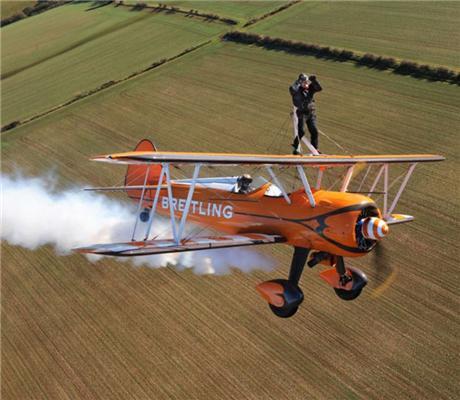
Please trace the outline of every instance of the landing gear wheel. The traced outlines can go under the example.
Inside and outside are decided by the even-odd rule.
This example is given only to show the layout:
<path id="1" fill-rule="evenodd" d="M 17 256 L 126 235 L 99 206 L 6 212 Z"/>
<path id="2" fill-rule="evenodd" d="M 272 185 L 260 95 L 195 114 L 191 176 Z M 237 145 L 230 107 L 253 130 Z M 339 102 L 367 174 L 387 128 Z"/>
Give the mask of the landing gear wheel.
<path id="1" fill-rule="evenodd" d="M 269 304 L 269 306 L 273 313 L 277 316 L 281 318 L 287 318 L 291 317 L 297 312 L 298 308 L 298 306 L 290 306 L 286 305 L 282 307 L 277 307 L 271 304 Z"/>
<path id="2" fill-rule="evenodd" d="M 271 282 L 277 283 L 283 287 L 283 291 L 282 296 L 285 304 L 279 307 L 269 302 L 269 307 L 276 316 L 283 318 L 288 318 L 293 316 L 297 311 L 300 305 L 304 301 L 304 296 L 302 291 L 297 285 L 293 283 L 288 280 L 278 279 Z"/>
<path id="3" fill-rule="evenodd" d="M 346 290 L 334 288 L 335 292 L 340 299 L 348 301 L 356 299 L 361 293 L 362 292 L 362 288 L 360 288 L 356 290 Z"/>
<path id="4" fill-rule="evenodd" d="M 148 209 L 144 209 L 139 215 L 140 220 L 143 222 L 147 222 L 149 219 L 150 214 L 150 210 Z"/>
<path id="5" fill-rule="evenodd" d="M 348 290 L 338 288 L 334 288 L 336 295 L 343 300 L 350 301 L 355 299 L 359 297 L 364 287 L 367 283 L 367 278 L 365 274 L 361 271 L 357 269 L 353 268 L 348 268 L 349 272 L 351 272 L 351 279 L 353 283 L 352 289 Z"/>

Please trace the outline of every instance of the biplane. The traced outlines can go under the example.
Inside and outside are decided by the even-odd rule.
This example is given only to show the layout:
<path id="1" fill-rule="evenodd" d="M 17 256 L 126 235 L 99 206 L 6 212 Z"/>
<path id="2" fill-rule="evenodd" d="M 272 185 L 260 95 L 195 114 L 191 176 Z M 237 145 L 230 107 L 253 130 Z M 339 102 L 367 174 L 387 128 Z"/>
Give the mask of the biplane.
<path id="1" fill-rule="evenodd" d="M 320 277 L 333 288 L 338 297 L 344 300 L 354 300 L 360 295 L 368 280 L 365 274 L 357 268 L 345 266 L 345 257 L 361 257 L 372 251 L 378 242 L 387 236 L 391 226 L 412 221 L 413 216 L 395 213 L 396 206 L 415 168 L 418 163 L 442 161 L 444 157 L 437 155 L 323 155 L 310 148 L 312 155 L 281 155 L 168 152 L 158 151 L 151 141 L 143 139 L 133 151 L 93 157 L 95 161 L 128 165 L 124 186 L 96 188 L 92 190 L 121 190 L 138 203 L 134 231 L 130 241 L 120 243 L 98 244 L 76 249 L 77 252 L 110 256 L 125 257 L 281 243 L 293 247 L 293 255 L 287 279 L 277 279 L 260 283 L 256 289 L 267 302 L 275 315 L 286 318 L 295 314 L 304 298 L 299 282 L 305 266 L 312 268 L 320 264 L 329 267 L 320 273 Z M 271 180 L 252 181 L 249 176 L 200 177 L 200 169 L 209 166 L 257 166 L 265 170 Z M 172 237 L 162 238 L 152 237 L 151 229 L 157 213 L 170 218 Z M 327 190 L 322 183 L 326 172 L 339 167 L 344 170 L 338 190 Z M 278 173 L 280 168 L 293 170 L 302 186 L 288 193 Z M 220 234 L 192 237 L 184 235 L 187 221 L 210 227 Z M 390 200 L 389 167 L 397 164 L 404 165 L 399 188 Z M 171 168 L 186 165 L 193 167 L 192 178 L 174 180 L 171 176 Z M 357 193 L 348 190 L 354 171 L 359 166 L 366 166 Z M 383 180 L 383 207 L 379 208 L 371 196 Z M 136 239 L 139 219 L 144 222 L 145 231 L 142 235 L 142 240 Z"/>

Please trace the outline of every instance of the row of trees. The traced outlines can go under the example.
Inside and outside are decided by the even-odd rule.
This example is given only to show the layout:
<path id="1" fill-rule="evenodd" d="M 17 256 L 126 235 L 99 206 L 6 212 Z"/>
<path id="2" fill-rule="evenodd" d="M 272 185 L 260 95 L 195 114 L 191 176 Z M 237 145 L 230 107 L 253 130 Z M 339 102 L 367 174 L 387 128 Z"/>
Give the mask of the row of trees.
<path id="1" fill-rule="evenodd" d="M 379 56 L 367 53 L 363 55 L 347 50 L 328 47 L 277 38 L 273 38 L 256 34 L 237 31 L 232 31 L 223 35 L 221 39 L 247 44 L 254 44 L 268 49 L 279 50 L 300 54 L 312 55 L 318 58 L 322 58 L 331 59 L 339 61 L 350 61 L 354 62 L 358 65 L 381 70 L 391 70 L 395 73 L 403 75 L 408 75 L 434 81 L 442 81 L 460 85 L 460 74 L 446 68 L 427 65 L 421 65 L 415 62 L 403 60 L 398 62 L 395 58 Z"/>
<path id="2" fill-rule="evenodd" d="M 217 20 L 225 23 L 231 25 L 237 25 L 238 21 L 230 18 L 222 17 L 216 14 L 207 13 L 201 12 L 197 10 L 192 9 L 187 11 L 175 6 L 161 3 L 155 6 L 150 6 L 145 3 L 141 1 L 136 3 L 132 8 L 133 10 L 138 11 L 147 8 L 152 9 L 159 12 L 164 11 L 170 13 L 177 13 L 175 12 L 186 14 L 192 16 L 197 16 L 211 20 Z M 116 6 L 125 4 L 121 0 L 116 1 Z"/>
<path id="3" fill-rule="evenodd" d="M 300 0 L 294 0 L 296 1 L 291 1 L 275 9 L 270 12 L 263 15 L 259 17 L 254 18 L 245 23 L 243 27 L 246 27 L 251 25 L 257 22 L 275 14 L 288 8 L 295 4 L 300 2 Z"/>
<path id="4" fill-rule="evenodd" d="M 44 0 L 38 0 L 34 5 L 30 7 L 26 7 L 20 12 L 9 17 L 5 18 L 0 21 L 0 27 L 3 27 L 17 21 L 39 13 L 66 3 L 71 0 L 58 0 L 54 1 Z"/>

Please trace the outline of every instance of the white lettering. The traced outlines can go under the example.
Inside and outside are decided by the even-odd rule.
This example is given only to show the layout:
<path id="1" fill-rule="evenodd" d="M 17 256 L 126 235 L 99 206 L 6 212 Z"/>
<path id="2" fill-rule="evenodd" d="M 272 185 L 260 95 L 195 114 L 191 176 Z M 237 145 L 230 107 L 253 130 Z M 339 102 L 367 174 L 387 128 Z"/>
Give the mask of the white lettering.
<path id="1" fill-rule="evenodd" d="M 193 213 L 196 213 L 196 206 L 198 203 L 198 202 L 193 200 L 191 201 L 192 205 Z"/>
<path id="2" fill-rule="evenodd" d="M 223 208 L 223 214 L 224 218 L 229 219 L 233 217 L 233 207 L 229 205 L 228 205 Z"/>
<path id="3" fill-rule="evenodd" d="M 196 201 L 192 200 L 190 205 L 189 212 L 194 214 L 198 214 L 202 216 L 210 216 L 219 218 L 224 217 L 225 219 L 229 219 L 233 218 L 233 206 L 229 205 L 223 206 L 223 204 L 214 203 L 210 202 L 206 203 L 200 201 Z M 171 201 L 173 209 L 180 212 L 184 212 L 186 203 L 185 199 L 180 199 L 172 198 Z M 161 197 L 161 205 L 164 210 L 169 208 L 169 197 Z"/>
<path id="4" fill-rule="evenodd" d="M 222 204 L 217 204 L 213 203 L 212 206 L 212 216 L 221 217 Z"/>

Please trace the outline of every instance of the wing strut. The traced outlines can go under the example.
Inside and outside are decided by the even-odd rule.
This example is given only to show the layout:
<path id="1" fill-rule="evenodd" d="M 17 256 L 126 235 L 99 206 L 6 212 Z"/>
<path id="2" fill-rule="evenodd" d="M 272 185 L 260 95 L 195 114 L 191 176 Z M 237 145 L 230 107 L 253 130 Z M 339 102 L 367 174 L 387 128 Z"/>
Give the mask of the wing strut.
<path id="1" fill-rule="evenodd" d="M 345 177 L 340 190 L 342 192 L 346 192 L 350 183 L 353 174 L 354 166 L 353 164 L 352 166 L 348 167 Z"/>
<path id="2" fill-rule="evenodd" d="M 185 223 L 187 218 L 195 188 L 197 178 L 198 178 L 199 173 L 201 166 L 201 164 L 196 164 L 195 166 L 191 184 L 188 193 L 186 201 L 185 208 L 182 215 L 180 223 L 179 230 L 176 240 L 176 244 L 178 244 L 179 245 L 183 231 L 184 231 Z"/>
<path id="3" fill-rule="evenodd" d="M 407 184 L 417 164 L 418 163 L 413 163 L 409 168 L 407 173 L 391 205 L 389 210 L 388 211 L 388 215 L 392 215 L 391 214 L 394 210 L 399 200 L 399 199 Z"/>
<path id="4" fill-rule="evenodd" d="M 388 187 L 389 171 L 389 167 L 388 163 L 383 165 L 384 169 L 384 197 L 383 202 L 384 200 L 383 211 L 383 218 L 387 220 L 387 213 L 388 197 L 389 185 Z"/>
<path id="5" fill-rule="evenodd" d="M 164 163 L 163 165 L 162 163 L 162 167 L 158 183 L 152 208 L 149 219 L 148 224 L 147 230 L 144 239 L 144 241 L 148 240 L 150 233 L 153 221 L 157 206 L 161 189 L 165 173 Z"/>
<path id="6" fill-rule="evenodd" d="M 195 167 L 192 180 L 189 189 L 184 209 L 180 220 L 179 227 L 177 227 L 175 219 L 175 208 L 180 209 L 179 205 L 173 197 L 172 192 L 172 183 L 170 173 L 169 163 L 162 163 L 162 168 L 157 187 L 152 207 L 145 236 L 143 240 L 145 241 L 149 240 L 152 225 L 159 199 L 160 192 L 162 188 L 162 182 L 166 177 L 166 185 L 170 215 L 171 225 L 175 245 L 179 245 L 185 228 L 186 221 L 190 208 L 196 184 L 201 166 L 201 164 L 196 164 Z M 143 199 L 144 190 L 141 197 L 141 204 Z M 139 214 L 140 207 L 139 206 L 138 212 Z"/>
<path id="7" fill-rule="evenodd" d="M 283 186 L 274 173 L 271 167 L 272 166 L 266 166 L 266 168 L 269 173 L 271 177 L 274 181 L 277 186 L 278 186 L 282 193 L 284 198 L 288 204 L 291 204 L 291 201 L 286 192 Z"/>
<path id="8" fill-rule="evenodd" d="M 167 185 L 167 190 L 168 198 L 170 213 L 170 217 L 172 229 L 173 237 L 175 242 L 178 243 L 178 239 L 177 228 L 175 221 L 174 204 L 173 202 L 172 189 L 170 173 L 169 162 L 164 165 Z"/>
<path id="9" fill-rule="evenodd" d="M 375 189 L 379 181 L 384 169 L 384 165 L 382 165 L 371 187 L 367 196 L 370 196 L 371 194 Z"/>
<path id="10" fill-rule="evenodd" d="M 317 178 L 316 186 L 316 190 L 320 190 L 321 188 L 322 180 L 324 173 L 325 167 L 319 167 Z"/>
<path id="11" fill-rule="evenodd" d="M 363 178 L 357 190 L 358 191 L 360 191 L 364 184 L 364 182 L 365 182 L 368 175 L 372 167 L 372 163 L 371 165 L 370 163 Z"/>
<path id="12" fill-rule="evenodd" d="M 146 172 L 144 182 L 142 189 L 141 195 L 138 206 L 136 214 L 136 219 L 131 240 L 134 241 L 135 239 L 135 235 L 139 218 L 137 217 L 139 214 L 143 201 L 146 187 L 147 181 L 149 175 L 150 169 L 150 165 L 149 165 L 146 170 Z"/>
<path id="13" fill-rule="evenodd" d="M 380 181 L 383 173 L 383 186 L 384 184 L 383 193 L 383 218 L 387 220 L 391 220 L 392 216 L 391 215 L 394 210 L 417 164 L 416 162 L 410 164 L 409 170 L 405 173 L 405 176 L 390 206 L 388 208 L 389 200 L 389 189 L 404 175 L 401 175 L 397 178 L 389 185 L 389 164 L 387 163 L 383 164 L 379 170 L 375 179 L 370 189 L 369 188 L 368 197 L 372 194 Z M 360 190 L 363 183 L 368 174 L 370 167 L 370 165 L 365 175 L 358 190 Z"/>
<path id="14" fill-rule="evenodd" d="M 297 169 L 302 182 L 304 186 L 305 191 L 309 200 L 311 207 L 314 208 L 316 204 L 315 205 L 315 200 L 312 193 L 311 188 L 310 186 L 304 170 L 302 166 L 298 165 L 297 164 Z"/>

